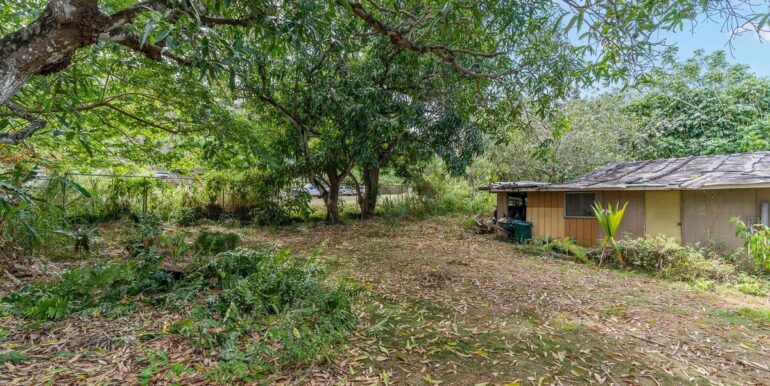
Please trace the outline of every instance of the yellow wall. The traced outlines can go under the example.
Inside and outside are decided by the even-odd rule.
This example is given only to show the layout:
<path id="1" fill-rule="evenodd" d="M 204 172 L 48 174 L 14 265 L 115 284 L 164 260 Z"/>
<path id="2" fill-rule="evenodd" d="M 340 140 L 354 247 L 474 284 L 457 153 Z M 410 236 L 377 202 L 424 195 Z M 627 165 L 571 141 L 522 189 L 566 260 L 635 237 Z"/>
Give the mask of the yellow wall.
<path id="1" fill-rule="evenodd" d="M 681 191 L 645 191 L 645 213 L 644 217 L 645 223 L 645 233 L 651 236 L 661 234 L 681 241 Z"/>

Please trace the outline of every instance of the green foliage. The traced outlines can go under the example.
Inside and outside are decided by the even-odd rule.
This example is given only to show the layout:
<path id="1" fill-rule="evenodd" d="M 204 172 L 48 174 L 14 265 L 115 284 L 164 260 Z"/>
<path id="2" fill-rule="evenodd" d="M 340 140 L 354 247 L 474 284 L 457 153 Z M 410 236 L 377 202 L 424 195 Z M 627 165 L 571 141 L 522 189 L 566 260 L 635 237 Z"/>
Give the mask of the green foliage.
<path id="1" fill-rule="evenodd" d="M 92 267 L 80 267 L 67 271 L 58 279 L 26 286 L 1 298 L 0 303 L 4 312 L 33 319 L 52 320 L 64 318 L 74 313 L 103 314 L 115 317 L 133 311 L 128 306 L 142 301 L 149 306 L 177 307 L 184 303 L 192 307 L 191 318 L 175 323 L 168 328 L 169 333 L 186 336 L 202 348 L 218 351 L 221 363 L 210 375 L 214 379 L 259 378 L 271 368 L 267 363 L 280 365 L 313 363 L 320 355 L 333 356 L 332 347 L 344 340 L 357 321 L 353 308 L 355 287 L 344 281 L 331 282 L 322 267 L 312 258 L 301 259 L 292 257 L 286 251 L 275 253 L 268 250 L 240 249 L 222 253 L 213 258 L 194 263 L 180 274 L 162 268 L 162 257 L 151 248 L 126 262 L 97 263 Z M 158 374 L 164 364 L 182 372 L 185 368 L 166 363 L 162 353 L 148 353 L 146 360 L 150 362 L 141 376 L 148 381 Z M 257 332 L 264 337 L 256 344 L 245 338 Z"/>
<path id="2" fill-rule="evenodd" d="M 654 272 L 662 276 L 676 280 L 691 281 L 701 278 L 721 282 L 729 281 L 736 278 L 737 272 L 734 266 L 708 250 L 689 245 L 682 245 L 678 240 L 661 235 L 632 239 L 626 238 L 617 242 L 617 247 L 625 257 L 627 265 L 637 269 Z"/>
<path id="3" fill-rule="evenodd" d="M 591 262 L 588 250 L 583 247 L 575 243 L 574 239 L 568 238 L 559 239 L 548 237 L 541 239 L 535 239 L 526 244 L 517 244 L 514 246 L 516 249 L 528 254 L 568 259 L 583 263 Z"/>
<path id="4" fill-rule="evenodd" d="M 742 271 L 731 262 L 731 257 L 720 256 L 711 248 L 702 248 L 697 245 L 682 245 L 678 240 L 661 235 L 638 238 L 625 238 L 617 241 L 616 246 L 625 258 L 625 268 L 637 270 L 671 280 L 685 281 L 702 290 L 711 290 L 720 285 L 749 295 L 766 296 L 770 291 L 770 281 L 767 276 L 752 275 Z M 584 248 L 576 244 L 570 238 L 560 239 L 547 238 L 522 245 L 515 245 L 516 249 L 528 254 L 568 259 L 583 263 L 592 263 L 602 259 L 600 255 L 602 251 Z M 620 260 L 612 261 L 620 267 Z"/>
<path id="5" fill-rule="evenodd" d="M 588 256 L 585 248 L 577 244 L 570 238 L 565 238 L 561 239 L 556 239 L 545 244 L 546 247 L 552 251 L 558 254 L 574 257 L 575 260 L 582 263 L 588 262 Z"/>
<path id="6" fill-rule="evenodd" d="M 216 231 L 212 232 L 208 231 L 201 231 L 197 237 L 194 244 L 196 251 L 211 254 L 216 254 L 234 249 L 240 244 L 240 239 L 239 235 L 231 232 L 222 232 Z"/>
<path id="7" fill-rule="evenodd" d="M 65 272 L 60 279 L 51 282 L 28 285 L 15 292 L 9 293 L 2 298 L 2 303 L 11 313 L 42 320 L 51 320 L 60 319 L 74 313 L 108 313 L 112 307 L 116 306 L 128 295 L 148 294 L 168 290 L 173 282 L 172 274 L 159 268 L 161 257 L 154 250 L 149 250 L 124 263 L 98 263 L 93 267 L 78 267 Z"/>
<path id="8" fill-rule="evenodd" d="M 15 364 L 23 361 L 28 358 L 26 355 L 15 350 L 11 350 L 0 353 L 0 364 L 8 363 Z"/>
<path id="9" fill-rule="evenodd" d="M 627 201 L 621 209 L 618 202 L 614 207 L 610 202 L 605 210 L 598 201 L 593 204 L 593 211 L 603 233 L 602 246 L 602 261 L 608 247 L 612 246 L 617 254 L 618 260 L 621 266 L 625 265 L 622 252 L 616 245 L 615 237 L 620 227 L 624 213 L 628 205 Z"/>
<path id="10" fill-rule="evenodd" d="M 739 292 L 750 295 L 767 297 L 770 293 L 770 285 L 767 277 L 763 278 L 741 272 L 738 274 L 737 283 L 735 287 Z"/>
<path id="11" fill-rule="evenodd" d="M 55 232 L 65 236 L 71 240 L 73 244 L 74 253 L 80 254 L 82 252 L 90 252 L 91 248 L 91 241 L 97 233 L 97 228 L 87 228 L 83 226 L 79 226 L 74 230 L 58 230 Z"/>
<path id="12" fill-rule="evenodd" d="M 615 162 L 625 161 L 634 156 L 633 149 L 639 147 L 642 139 L 634 122 L 621 110 L 631 97 L 627 93 L 613 92 L 585 98 L 572 98 L 564 102 L 556 112 L 544 117 L 537 114 L 535 107 L 526 105 L 526 113 L 517 119 L 509 119 L 499 124 L 506 129 L 504 133 L 486 139 L 484 155 L 476 160 L 470 170 L 470 177 L 480 183 L 492 181 L 513 181 L 522 180 L 552 182 L 564 182 L 585 174 L 596 168 Z"/>
<path id="13" fill-rule="evenodd" d="M 770 112 L 770 80 L 761 78 L 750 72 L 747 66 L 729 64 L 725 52 L 719 51 L 708 55 L 701 51 L 696 51 L 693 58 L 678 62 L 673 52 L 666 55 L 665 66 L 653 73 L 651 83 L 642 88 L 640 96 L 632 100 L 625 109 L 630 118 L 638 123 L 640 133 L 645 137 L 644 144 L 631 151 L 630 157 L 648 159 L 770 150 L 767 140 L 767 119 Z"/>
<path id="14" fill-rule="evenodd" d="M 770 274 L 770 229 L 762 225 L 748 226 L 738 218 L 734 217 L 730 220 L 736 226 L 736 235 L 740 237 L 744 240 L 744 245 L 748 254 L 753 260 L 755 268 Z"/>

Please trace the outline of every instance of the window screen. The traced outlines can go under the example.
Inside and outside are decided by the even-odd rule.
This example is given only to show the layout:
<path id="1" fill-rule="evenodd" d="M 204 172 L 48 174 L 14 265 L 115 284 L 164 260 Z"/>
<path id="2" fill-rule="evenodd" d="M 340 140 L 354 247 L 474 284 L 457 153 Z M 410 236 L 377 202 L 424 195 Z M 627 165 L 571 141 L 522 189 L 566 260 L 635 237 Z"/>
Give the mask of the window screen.
<path id="1" fill-rule="evenodd" d="M 592 207 L 596 200 L 595 193 L 565 193 L 565 217 L 593 217 L 594 213 Z"/>

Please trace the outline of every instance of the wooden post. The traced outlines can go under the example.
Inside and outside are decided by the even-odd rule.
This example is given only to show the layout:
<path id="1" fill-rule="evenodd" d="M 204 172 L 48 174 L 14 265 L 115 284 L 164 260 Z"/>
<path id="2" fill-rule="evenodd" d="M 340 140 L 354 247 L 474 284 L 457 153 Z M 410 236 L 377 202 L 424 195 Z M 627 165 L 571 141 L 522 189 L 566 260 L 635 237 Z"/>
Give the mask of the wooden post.
<path id="1" fill-rule="evenodd" d="M 62 207 L 65 214 L 66 214 L 66 185 L 64 181 L 60 181 L 62 192 Z M 63 177 L 66 178 L 66 175 Z"/>
<path id="2" fill-rule="evenodd" d="M 146 215 L 147 209 L 148 191 L 147 178 L 143 178 L 143 196 L 142 209 L 143 215 Z"/>

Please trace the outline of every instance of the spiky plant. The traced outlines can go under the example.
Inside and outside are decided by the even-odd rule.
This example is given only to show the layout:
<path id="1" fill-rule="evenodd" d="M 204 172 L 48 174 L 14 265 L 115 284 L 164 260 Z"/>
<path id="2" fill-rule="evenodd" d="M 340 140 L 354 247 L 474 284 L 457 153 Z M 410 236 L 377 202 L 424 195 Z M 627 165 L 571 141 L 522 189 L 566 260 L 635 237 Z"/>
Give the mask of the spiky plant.
<path id="1" fill-rule="evenodd" d="M 619 264 L 624 267 L 624 259 L 615 241 L 615 237 L 621 224 L 628 202 L 621 208 L 617 202 L 614 207 L 611 203 L 605 210 L 599 202 L 594 202 L 593 210 L 602 230 L 604 234 L 601 245 L 602 247 L 602 254 L 600 258 L 600 266 L 610 247 L 617 253 Z"/>

